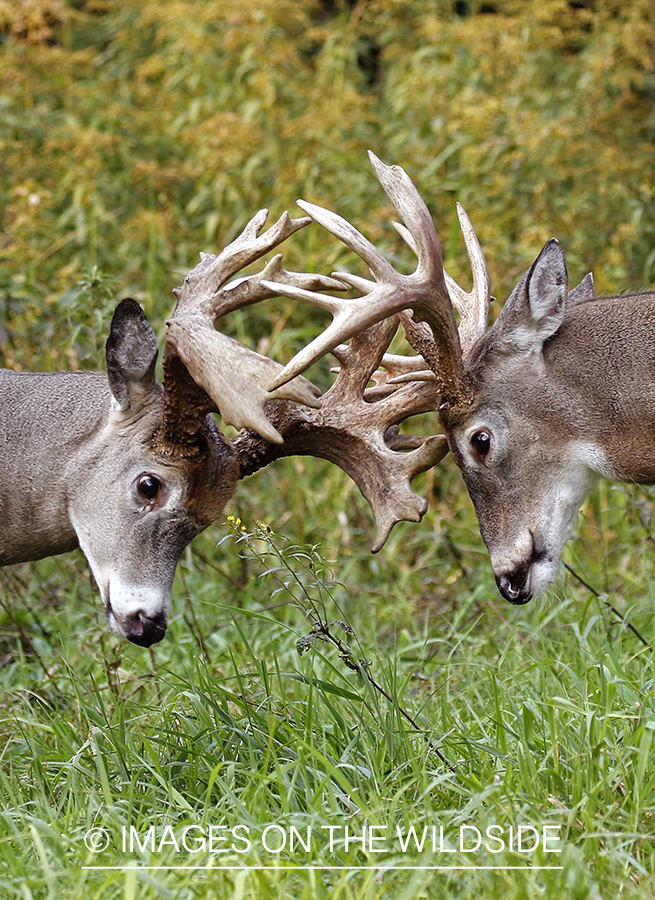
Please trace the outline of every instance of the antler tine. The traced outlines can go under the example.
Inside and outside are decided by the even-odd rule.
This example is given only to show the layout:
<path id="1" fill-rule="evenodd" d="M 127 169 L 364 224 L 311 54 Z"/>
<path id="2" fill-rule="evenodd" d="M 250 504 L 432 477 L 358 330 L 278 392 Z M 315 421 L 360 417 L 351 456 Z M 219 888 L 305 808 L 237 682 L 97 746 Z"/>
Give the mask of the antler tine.
<path id="1" fill-rule="evenodd" d="M 467 294 L 444 270 L 446 281 L 453 305 L 460 315 L 459 334 L 465 360 L 477 340 L 484 335 L 487 327 L 491 292 L 490 277 L 485 257 L 478 239 L 465 209 L 458 203 L 457 212 L 471 267 L 473 280 L 472 290 Z"/>
<path id="2" fill-rule="evenodd" d="M 241 309 L 260 301 L 277 295 L 277 291 L 271 290 L 264 282 L 284 284 L 302 289 L 315 291 L 324 290 L 342 291 L 347 288 L 343 282 L 331 277 L 315 273 L 296 273 L 285 270 L 282 265 L 282 254 L 278 254 L 271 259 L 260 273 L 233 280 L 214 295 L 212 306 L 215 320 L 237 309 Z"/>
<path id="3" fill-rule="evenodd" d="M 406 226 L 401 223 L 393 221 L 392 224 L 395 229 L 418 257 L 419 250 L 412 234 Z"/>
<path id="4" fill-rule="evenodd" d="M 337 237 L 364 261 L 376 279 L 389 278 L 395 274 L 393 267 L 371 242 L 366 238 L 350 223 L 338 214 L 306 201 L 299 200 L 297 205 L 315 221 Z"/>
<path id="5" fill-rule="evenodd" d="M 364 388 L 364 399 L 368 402 L 376 402 L 389 396 L 398 389 L 399 385 L 410 382 L 429 381 L 435 385 L 436 381 L 434 373 L 426 369 L 424 359 L 418 355 L 414 357 L 385 353 L 380 360 L 377 368 L 368 375 L 367 381 L 373 381 L 373 386 Z M 340 362 L 348 353 L 349 349 L 348 345 L 338 345 L 332 352 Z M 331 373 L 339 373 L 340 366 L 330 368 Z M 434 403 L 437 405 L 438 396 Z"/>
<path id="6" fill-rule="evenodd" d="M 368 155 L 375 173 L 385 192 L 403 221 L 407 233 L 411 238 L 410 245 L 418 257 L 418 266 L 416 274 L 420 273 L 425 277 L 431 277 L 434 289 L 442 292 L 448 305 L 450 304 L 443 277 L 442 256 L 440 243 L 432 218 L 426 205 L 412 181 L 401 166 L 388 166 L 381 162 L 373 152 L 369 151 Z"/>
<path id="7" fill-rule="evenodd" d="M 311 219 L 307 217 L 292 220 L 286 211 L 279 220 L 262 234 L 260 233 L 268 217 L 268 209 L 260 209 L 248 222 L 239 236 L 217 255 L 200 253 L 201 261 L 186 277 L 182 286 L 173 290 L 177 300 L 176 312 L 191 309 L 218 318 L 215 306 L 219 289 L 239 271 L 284 241 L 295 232 L 311 223 Z"/>
<path id="8" fill-rule="evenodd" d="M 407 356 L 395 354 L 385 354 L 380 363 L 380 367 L 384 372 L 378 371 L 371 376 L 375 386 L 366 395 L 376 396 L 373 392 L 382 387 L 388 387 L 391 391 L 398 385 L 409 382 L 424 381 L 437 382 L 434 373 L 426 368 L 426 363 L 422 356 Z"/>
<path id="9" fill-rule="evenodd" d="M 305 369 L 326 352 L 374 324 L 405 309 L 413 309 L 416 320 L 428 322 L 435 339 L 418 350 L 426 353 L 426 361 L 441 383 L 445 402 L 460 403 L 467 397 L 461 349 L 455 318 L 444 277 L 440 244 L 428 209 L 407 174 L 399 166 L 385 166 L 373 153 L 369 154 L 375 173 L 397 212 L 405 222 L 398 230 L 417 253 L 418 263 L 415 273 L 408 276 L 398 273 L 371 243 L 342 217 L 309 203 L 299 202 L 301 208 L 358 254 L 371 270 L 376 282 L 363 299 L 337 299 L 308 291 L 292 290 L 270 282 L 267 286 L 302 302 L 311 303 L 332 312 L 333 320 L 326 330 L 293 358 L 271 387 L 278 387 Z M 340 280 L 359 287 L 358 280 L 339 274 Z"/>
<path id="10" fill-rule="evenodd" d="M 444 276 L 452 304 L 460 315 L 458 330 L 463 359 L 466 362 L 472 348 L 479 338 L 483 336 L 486 330 L 491 296 L 490 279 L 485 257 L 469 218 L 463 207 L 458 202 L 457 207 L 458 216 L 472 270 L 473 286 L 469 293 L 465 292 L 444 269 Z M 434 380 L 434 373 L 425 369 L 424 360 L 417 356 L 411 366 L 407 364 L 404 372 L 386 378 L 385 384 L 392 385 L 414 380 Z M 412 233 L 401 223 L 393 222 L 394 227 L 418 256 L 419 251 Z"/>
<path id="11" fill-rule="evenodd" d="M 471 267 L 473 280 L 473 286 L 470 292 L 465 292 L 444 269 L 444 275 L 448 291 L 453 305 L 461 317 L 458 329 L 463 355 L 465 359 L 476 341 L 483 336 L 487 328 L 491 291 L 490 277 L 485 257 L 469 217 L 461 204 L 457 202 L 457 210 L 459 221 Z M 393 222 L 393 226 L 418 256 L 419 251 L 412 233 L 401 223 Z"/>

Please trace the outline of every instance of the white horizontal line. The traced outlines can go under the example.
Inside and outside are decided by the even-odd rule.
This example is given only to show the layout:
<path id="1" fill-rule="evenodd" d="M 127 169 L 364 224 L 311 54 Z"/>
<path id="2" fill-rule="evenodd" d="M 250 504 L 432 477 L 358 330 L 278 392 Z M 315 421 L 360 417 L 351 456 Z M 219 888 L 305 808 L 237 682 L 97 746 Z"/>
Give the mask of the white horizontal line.
<path id="1" fill-rule="evenodd" d="M 322 866 L 318 865 L 296 866 L 289 865 L 271 866 L 215 866 L 210 864 L 202 866 L 159 866 L 126 864 L 117 866 L 81 866 L 82 870 L 136 870 L 201 871 L 274 871 L 278 872 L 287 870 L 294 871 L 300 870 L 315 871 L 353 871 L 357 870 L 388 871 L 413 871 L 417 870 L 432 871 L 471 870 L 495 870 L 500 871 L 519 870 L 523 871 L 552 870 L 562 870 L 563 866 L 446 866 L 386 866 L 382 864 L 375 866 Z"/>

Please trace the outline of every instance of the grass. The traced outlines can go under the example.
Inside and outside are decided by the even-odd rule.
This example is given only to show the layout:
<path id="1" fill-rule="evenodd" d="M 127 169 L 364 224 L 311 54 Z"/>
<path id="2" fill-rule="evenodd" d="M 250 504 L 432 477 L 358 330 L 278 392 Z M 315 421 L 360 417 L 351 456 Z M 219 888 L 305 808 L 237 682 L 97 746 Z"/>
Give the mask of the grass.
<path id="1" fill-rule="evenodd" d="M 569 574 L 557 587 L 558 600 L 514 611 L 498 597 L 466 503 L 449 532 L 450 550 L 440 540 L 439 497 L 421 526 L 402 525 L 381 558 L 365 554 L 366 528 L 351 529 L 339 559 L 326 564 L 317 541 L 291 543 L 294 522 L 320 522 L 325 498 L 291 494 L 282 534 L 256 522 L 251 511 L 267 498 L 242 489 L 230 523 L 215 527 L 197 540 L 180 562 L 174 604 L 177 615 L 164 642 L 150 653 L 117 641 L 108 633 L 84 560 L 79 554 L 2 571 L 1 649 L 0 888 L 6 898 L 270 898 L 278 896 L 348 898 L 495 897 L 648 898 L 654 893 L 653 601 L 648 555 L 643 549 L 651 500 L 605 486 L 590 500 L 566 560 L 593 591 Z M 355 524 L 361 500 L 344 489 L 340 474 L 304 463 L 307 475 L 344 497 Z M 460 576 L 435 597 L 435 573 L 459 569 Z M 458 488 L 446 465 L 440 491 L 445 498 Z M 281 469 L 281 482 L 297 469 L 291 460 Z M 627 619 L 618 620 L 606 601 Z"/>

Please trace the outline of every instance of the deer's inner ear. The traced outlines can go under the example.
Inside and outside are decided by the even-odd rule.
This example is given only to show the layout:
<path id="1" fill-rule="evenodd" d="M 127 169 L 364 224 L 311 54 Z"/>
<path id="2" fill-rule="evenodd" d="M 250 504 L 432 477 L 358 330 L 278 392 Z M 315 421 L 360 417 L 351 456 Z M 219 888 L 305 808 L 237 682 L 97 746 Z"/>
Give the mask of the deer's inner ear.
<path id="1" fill-rule="evenodd" d="M 120 411 L 124 411 L 153 389 L 155 383 L 155 368 L 158 350 L 156 336 L 139 304 L 127 297 L 119 303 L 114 313 L 109 337 L 106 344 L 107 370 L 111 392 Z"/>

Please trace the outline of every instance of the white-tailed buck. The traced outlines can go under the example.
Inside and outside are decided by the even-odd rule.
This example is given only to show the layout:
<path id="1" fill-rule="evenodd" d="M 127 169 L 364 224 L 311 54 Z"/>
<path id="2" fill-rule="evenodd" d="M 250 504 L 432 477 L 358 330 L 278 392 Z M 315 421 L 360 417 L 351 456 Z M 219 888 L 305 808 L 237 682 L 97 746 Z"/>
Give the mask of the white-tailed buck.
<path id="1" fill-rule="evenodd" d="M 332 311 L 335 319 L 323 334 L 293 359 L 274 383 L 277 388 L 348 335 L 401 312 L 408 340 L 421 357 L 398 365 L 400 375 L 387 381 L 387 390 L 417 378 L 428 379 L 436 393 L 436 405 L 451 450 L 471 495 L 501 594 L 513 604 L 524 604 L 550 584 L 578 509 L 594 480 L 600 476 L 614 480 L 655 484 L 655 292 L 615 297 L 596 297 L 590 274 L 570 292 L 565 260 L 558 242 L 551 239 L 508 299 L 493 326 L 487 330 L 490 291 L 486 263 L 464 211 L 459 212 L 473 270 L 473 290 L 467 295 L 443 273 L 439 241 L 425 204 L 402 168 L 385 166 L 372 157 L 375 172 L 405 225 L 396 227 L 419 258 L 414 275 L 400 275 L 370 243 L 339 215 L 303 202 L 301 208 L 356 252 L 368 266 L 376 282 L 339 273 L 339 279 L 359 289 L 364 296 L 357 300 L 338 300 L 298 288 L 279 286 L 281 292 Z M 460 315 L 459 334 L 452 304 Z"/>
<path id="2" fill-rule="evenodd" d="M 388 391 L 365 390 L 398 326 L 397 320 L 382 323 L 337 352 L 342 366 L 333 386 L 321 397 L 305 378 L 294 378 L 282 389 L 268 390 L 282 367 L 215 330 L 214 321 L 231 311 L 275 295 L 267 281 L 302 289 L 344 289 L 339 282 L 317 275 L 286 273 L 276 255 L 259 274 L 232 280 L 237 273 L 312 220 L 283 218 L 260 235 L 268 214 L 263 210 L 252 219 L 240 236 L 217 256 L 204 255 L 176 292 L 177 302 L 164 347 L 164 388 L 154 378 L 158 343 L 138 303 L 124 299 L 115 311 L 106 350 L 107 373 L 24 374 L 0 370 L 0 565 L 38 559 L 82 547 L 97 581 L 113 632 L 146 647 L 165 636 L 176 564 L 184 546 L 219 516 L 239 480 L 285 454 L 309 454 L 335 462 L 353 478 L 371 505 L 377 525 L 376 549 L 381 546 L 396 520 L 419 521 L 428 503 L 410 490 L 411 478 L 432 466 L 447 450 L 443 436 L 403 438 L 397 427 L 407 416 L 429 410 L 432 404 L 423 384 L 410 384 Z M 217 429 L 213 412 L 242 432 L 230 442 Z"/>

